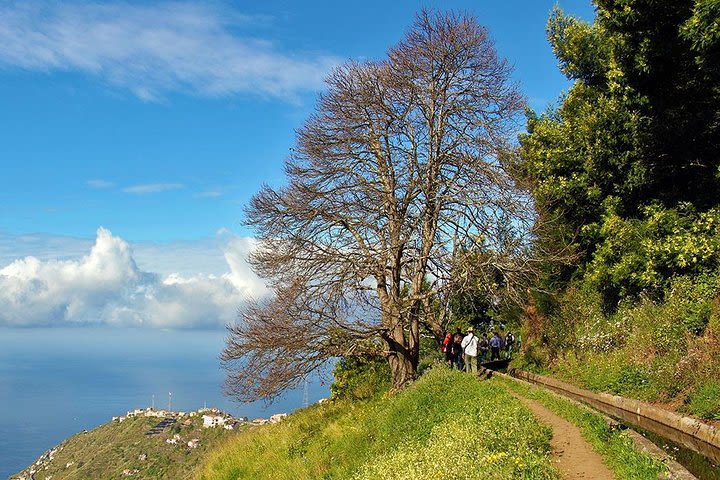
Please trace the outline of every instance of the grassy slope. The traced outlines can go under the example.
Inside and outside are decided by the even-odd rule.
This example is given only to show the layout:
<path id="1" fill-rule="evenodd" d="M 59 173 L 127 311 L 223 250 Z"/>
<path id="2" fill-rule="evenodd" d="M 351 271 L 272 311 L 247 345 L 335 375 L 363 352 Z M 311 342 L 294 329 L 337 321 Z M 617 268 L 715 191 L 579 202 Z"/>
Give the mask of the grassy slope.
<path id="1" fill-rule="evenodd" d="M 479 382 L 469 376 L 437 367 L 425 375 L 409 389 L 395 395 L 354 404 L 341 402 L 314 406 L 294 414 L 281 424 L 255 429 L 233 439 L 211 454 L 197 478 L 201 480 L 232 479 L 382 479 L 386 478 L 439 479 L 550 479 L 558 478 L 548 456 L 550 431 L 534 421 L 531 413 L 499 385 Z"/>
<path id="2" fill-rule="evenodd" d="M 128 419 L 122 423 L 110 422 L 86 433 L 79 433 L 64 441 L 47 470 L 42 470 L 36 474 L 36 480 L 44 480 L 52 476 L 52 480 L 87 480 L 118 479 L 124 469 L 138 469 L 139 473 L 129 478 L 138 479 L 168 479 L 179 480 L 192 478 L 194 470 L 204 457 L 223 440 L 230 436 L 235 436 L 235 432 L 219 429 L 204 429 L 200 418 L 194 418 L 192 426 L 182 426 L 179 433 L 184 441 L 183 445 L 169 445 L 164 441 L 172 435 L 171 428 L 166 429 L 162 434 L 150 437 L 144 435 L 151 427 L 158 423 L 158 419 L 138 417 Z M 202 441 L 197 449 L 190 449 L 184 446 L 191 438 L 198 438 Z M 143 461 L 139 460 L 140 454 L 147 454 L 147 459 Z M 66 465 L 70 462 L 74 462 L 68 469 Z"/>
<path id="3" fill-rule="evenodd" d="M 535 313 L 528 315 L 525 330 L 527 340 L 521 355 L 512 363 L 515 367 L 550 375 L 590 390 L 611 393 L 646 401 L 664 403 L 670 408 L 708 420 L 720 420 L 720 288 L 719 281 L 683 277 L 675 280 L 662 301 L 643 300 L 621 304 L 616 314 L 608 315 L 602 311 L 598 293 L 573 288 L 564 293 L 555 312 L 546 316 Z"/>

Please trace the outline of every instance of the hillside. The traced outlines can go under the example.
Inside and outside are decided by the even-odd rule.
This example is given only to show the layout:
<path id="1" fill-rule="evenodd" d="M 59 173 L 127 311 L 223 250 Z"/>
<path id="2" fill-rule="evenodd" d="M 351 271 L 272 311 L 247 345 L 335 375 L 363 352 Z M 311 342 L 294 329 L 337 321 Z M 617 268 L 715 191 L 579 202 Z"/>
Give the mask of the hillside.
<path id="1" fill-rule="evenodd" d="M 558 450 L 551 450 L 551 440 L 556 431 L 538 420 L 519 396 L 526 394 L 501 379 L 481 382 L 469 375 L 441 367 L 432 369 L 406 390 L 393 395 L 378 396 L 365 401 L 340 400 L 313 406 L 295 413 L 279 424 L 249 431 L 229 439 L 209 455 L 194 480 L 269 479 L 351 479 L 358 480 L 407 479 L 555 479 L 560 477 L 556 467 Z M 637 452 L 623 432 L 610 430 L 604 420 L 565 401 L 558 400 L 550 407 L 577 427 L 617 478 L 656 479 L 664 469 L 660 464 Z"/>
<path id="2" fill-rule="evenodd" d="M 140 415 L 110 422 L 91 431 L 74 435 L 44 455 L 28 469 L 10 478 L 44 480 L 160 479 L 217 480 L 245 479 L 286 480 L 333 479 L 374 480 L 404 478 L 417 480 L 432 479 L 512 479 L 555 480 L 565 472 L 560 462 L 564 450 L 575 452 L 584 448 L 595 458 L 594 462 L 610 469 L 614 478 L 653 479 L 665 470 L 661 464 L 638 452 L 622 431 L 610 429 L 603 419 L 564 400 L 545 398 L 499 378 L 481 382 L 469 375 L 439 366 L 431 369 L 406 390 L 389 394 L 368 376 L 355 377 L 348 390 L 363 397 L 342 397 L 297 411 L 281 422 L 262 426 L 240 422 L 233 431 L 222 428 L 203 428 L 202 416 L 183 416 L 154 435 L 145 435 L 162 419 Z M 538 416 L 539 401 L 555 413 L 555 424 Z M 578 438 L 559 450 L 556 443 L 571 433 L 568 429 L 576 431 Z M 570 423 L 559 431 L 557 422 L 561 417 Z"/>
<path id="3" fill-rule="evenodd" d="M 179 480 L 192 478 L 194 470 L 206 455 L 227 438 L 236 435 L 238 430 L 227 430 L 221 427 L 203 429 L 203 420 L 201 415 L 182 417 L 175 423 L 150 436 L 145 434 L 160 422 L 160 418 L 143 416 L 127 417 L 121 422 L 115 420 L 89 431 L 76 434 L 44 454 L 31 467 L 10 477 L 11 479 L 60 480 L 95 480 L 125 478 L 140 479 L 168 479 Z M 196 446 L 191 448 L 187 443 L 197 438 Z M 37 470 L 33 477 L 30 470 Z M 176 443 L 167 443 L 174 438 Z"/>

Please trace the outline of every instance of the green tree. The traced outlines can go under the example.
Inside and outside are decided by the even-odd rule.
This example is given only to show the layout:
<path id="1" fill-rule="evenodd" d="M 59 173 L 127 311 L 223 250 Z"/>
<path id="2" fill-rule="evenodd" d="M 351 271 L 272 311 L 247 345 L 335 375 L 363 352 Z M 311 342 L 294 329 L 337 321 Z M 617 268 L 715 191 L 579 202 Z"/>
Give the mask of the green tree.
<path id="1" fill-rule="evenodd" d="M 583 253 L 581 265 L 566 276 L 584 274 L 586 265 L 601 246 L 621 242 L 619 237 L 608 238 L 619 229 L 609 228 L 606 222 L 615 218 L 648 220 L 648 207 L 671 209 L 688 204 L 702 213 L 720 203 L 720 2 L 714 0 L 595 0 L 597 17 L 592 25 L 568 16 L 559 9 L 554 10 L 548 23 L 548 36 L 564 74 L 575 82 L 558 106 L 540 115 L 530 112 L 528 116 L 528 133 L 521 136 L 520 176 L 527 180 L 541 215 L 555 220 L 557 227 L 540 242 L 573 242 Z"/>

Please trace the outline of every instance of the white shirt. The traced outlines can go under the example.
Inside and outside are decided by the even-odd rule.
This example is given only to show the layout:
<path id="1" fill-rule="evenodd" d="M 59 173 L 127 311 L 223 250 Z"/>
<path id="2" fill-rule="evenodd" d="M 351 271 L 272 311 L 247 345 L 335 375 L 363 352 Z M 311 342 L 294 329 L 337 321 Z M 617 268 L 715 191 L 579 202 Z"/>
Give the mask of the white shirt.
<path id="1" fill-rule="evenodd" d="M 461 346 L 465 354 L 469 355 L 474 357 L 477 356 L 478 338 L 472 332 L 465 336 L 462 341 Z"/>

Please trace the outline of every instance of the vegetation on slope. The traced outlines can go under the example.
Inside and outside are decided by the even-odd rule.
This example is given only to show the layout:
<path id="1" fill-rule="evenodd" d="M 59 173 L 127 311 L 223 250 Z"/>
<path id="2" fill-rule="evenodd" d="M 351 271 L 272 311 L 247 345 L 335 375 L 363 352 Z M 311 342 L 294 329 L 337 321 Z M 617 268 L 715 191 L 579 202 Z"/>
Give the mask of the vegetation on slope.
<path id="1" fill-rule="evenodd" d="M 599 295 L 588 288 L 571 288 L 560 297 L 560 307 L 548 316 L 531 315 L 527 327 L 530 340 L 526 345 L 524 356 L 514 364 L 518 367 L 553 374 L 567 381 L 595 391 L 602 391 L 649 401 L 666 402 L 681 411 L 707 419 L 720 419 L 720 319 L 720 305 L 717 300 L 718 290 L 716 277 L 689 278 L 674 279 L 663 302 L 644 298 L 637 303 L 625 303 L 615 313 L 607 314 L 602 311 Z M 530 327 L 546 333 L 532 336 Z"/>
<path id="2" fill-rule="evenodd" d="M 556 228 L 540 233 L 539 244 L 569 244 L 578 255 L 573 265 L 546 265 L 546 270 L 526 308 L 524 319 L 524 353 L 517 366 L 544 370 L 587 388 L 665 403 L 707 419 L 720 419 L 720 274 L 720 144 L 717 140 L 720 127 L 720 36 L 717 29 L 720 3 L 714 0 L 665 0 L 653 2 L 638 0 L 594 0 L 598 14 L 593 25 L 555 11 L 548 24 L 549 38 L 564 73 L 575 82 L 556 109 L 529 117 L 527 134 L 522 135 L 518 173 L 529 185 L 541 217 L 554 220 Z"/>
<path id="3" fill-rule="evenodd" d="M 194 417 L 190 425 L 175 424 L 154 437 L 144 434 L 159 422 L 159 418 L 129 417 L 121 423 L 116 421 L 110 422 L 90 431 L 79 433 L 69 438 L 58 445 L 52 461 L 44 463 L 49 467 L 40 469 L 35 475 L 35 480 L 85 480 L 90 479 L 97 480 L 121 478 L 124 470 L 137 471 L 131 478 L 141 480 L 171 479 L 179 480 L 192 478 L 194 470 L 208 453 L 229 436 L 235 436 L 236 432 L 218 428 L 202 428 L 202 418 Z M 181 440 L 177 445 L 167 444 L 166 440 L 179 433 Z M 200 439 L 197 448 L 188 448 L 186 443 L 192 439 Z M 19 474 L 10 478 L 18 478 Z"/>
<path id="4" fill-rule="evenodd" d="M 618 479 L 656 479 L 667 470 L 663 464 L 644 453 L 637 451 L 632 441 L 624 430 L 611 429 L 603 417 L 589 409 L 545 390 L 530 387 L 524 384 L 508 380 L 493 378 L 493 382 L 500 383 L 505 387 L 525 397 L 536 400 L 555 413 L 579 427 L 583 436 L 603 458 Z"/>
<path id="5" fill-rule="evenodd" d="M 280 424 L 249 431 L 230 440 L 210 455 L 198 476 L 197 480 L 240 479 L 381 479 L 385 478 L 440 479 L 503 479 L 512 478 L 545 479 L 558 478 L 549 458 L 550 430 L 538 424 L 527 409 L 499 385 L 479 382 L 473 377 L 443 368 L 434 368 L 406 390 L 394 395 L 377 396 L 367 401 L 339 400 L 298 411 Z"/>

